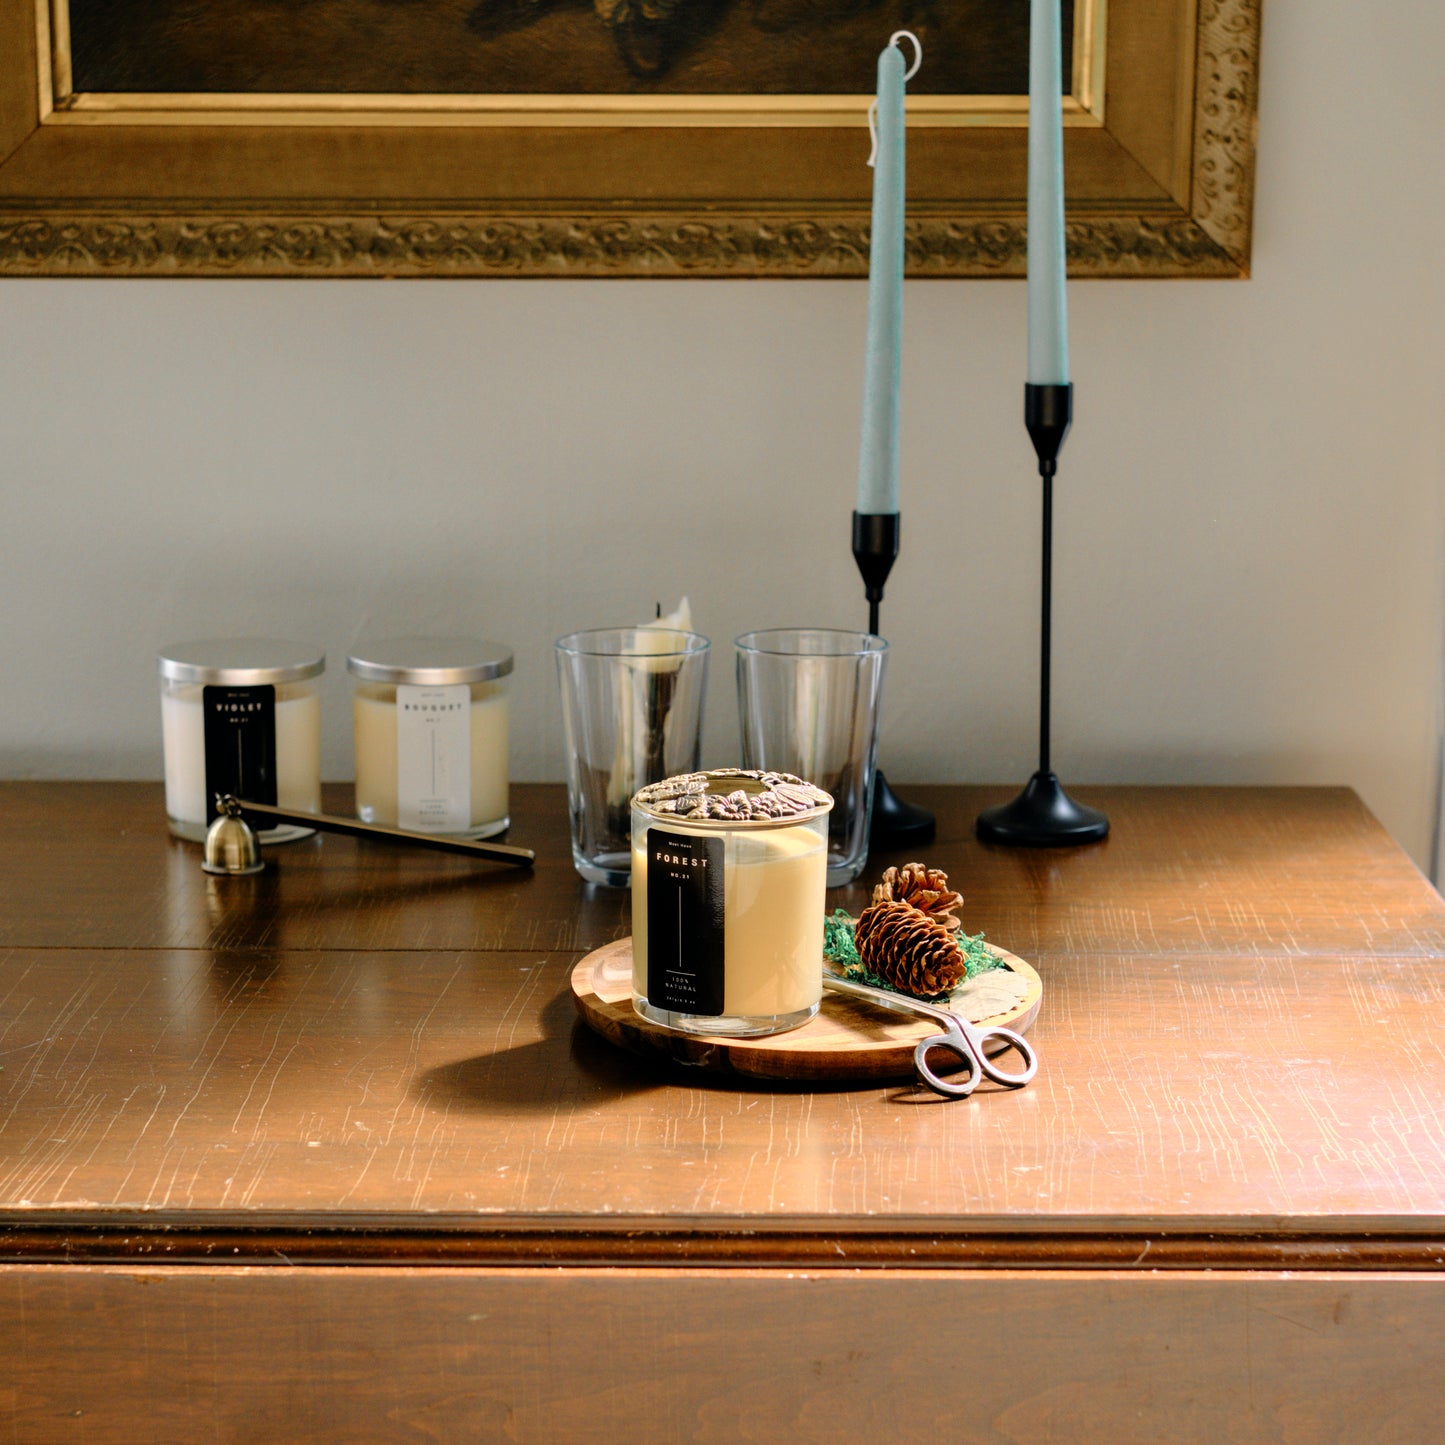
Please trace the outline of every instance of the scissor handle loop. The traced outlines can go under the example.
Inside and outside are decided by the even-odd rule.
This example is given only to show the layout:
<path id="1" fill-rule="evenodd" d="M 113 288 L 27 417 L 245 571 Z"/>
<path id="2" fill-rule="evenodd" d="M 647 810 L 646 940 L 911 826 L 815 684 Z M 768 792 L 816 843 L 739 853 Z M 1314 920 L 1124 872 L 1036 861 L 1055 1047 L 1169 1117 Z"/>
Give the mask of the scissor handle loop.
<path id="1" fill-rule="evenodd" d="M 1037 1072 L 1038 1060 L 1031 1046 L 1024 1037 L 1013 1030 L 1001 1026 L 982 1029 L 973 1028 L 970 1041 L 977 1049 L 983 1074 L 993 1082 L 1006 1087 L 1020 1087 L 1031 1081 Z M 1013 1049 L 1023 1061 L 1024 1067 L 1020 1073 L 1009 1073 L 997 1067 L 993 1060 L 1009 1050 Z M 988 1047 L 991 1041 L 1000 1041 L 1003 1047 L 990 1051 Z"/>
<path id="2" fill-rule="evenodd" d="M 979 1063 L 963 1037 L 947 1032 L 923 1039 L 917 1044 L 914 1054 L 915 1068 L 921 1080 L 936 1093 L 948 1098 L 964 1098 L 971 1094 L 982 1077 Z M 965 1064 L 969 1070 L 962 1081 L 938 1075 L 929 1065 L 928 1056 L 934 1049 L 942 1049 Z"/>

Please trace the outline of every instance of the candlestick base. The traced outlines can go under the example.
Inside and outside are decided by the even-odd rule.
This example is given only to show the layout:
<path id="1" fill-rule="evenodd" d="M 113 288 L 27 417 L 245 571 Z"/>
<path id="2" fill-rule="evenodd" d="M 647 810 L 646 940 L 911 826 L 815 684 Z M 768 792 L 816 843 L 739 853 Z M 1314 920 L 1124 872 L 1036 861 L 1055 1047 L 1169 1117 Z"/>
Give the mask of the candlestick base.
<path id="1" fill-rule="evenodd" d="M 976 834 L 982 841 L 1014 846 L 1039 847 L 1073 846 L 1101 841 L 1109 834 L 1108 818 L 1099 811 L 1080 805 L 1068 796 L 1054 773 L 1038 771 L 1033 775 L 1021 793 L 1010 802 L 984 811 L 977 819 Z"/>
<path id="2" fill-rule="evenodd" d="M 892 790 L 882 770 L 875 771 L 873 802 L 869 836 L 870 847 L 884 850 L 918 847 L 932 842 L 936 833 L 936 820 L 931 812 L 898 797 Z"/>

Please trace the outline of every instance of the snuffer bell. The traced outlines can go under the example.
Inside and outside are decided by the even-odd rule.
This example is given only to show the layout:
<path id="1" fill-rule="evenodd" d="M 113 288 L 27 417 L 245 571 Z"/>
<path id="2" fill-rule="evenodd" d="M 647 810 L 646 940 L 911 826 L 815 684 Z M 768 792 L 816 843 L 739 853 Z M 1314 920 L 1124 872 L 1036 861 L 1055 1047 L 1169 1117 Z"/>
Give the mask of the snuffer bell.
<path id="1" fill-rule="evenodd" d="M 209 873 L 224 875 L 248 875 L 260 872 L 264 867 L 255 833 L 243 815 L 240 805 L 235 798 L 229 795 L 219 800 L 220 812 L 208 829 L 204 844 L 203 869 Z"/>

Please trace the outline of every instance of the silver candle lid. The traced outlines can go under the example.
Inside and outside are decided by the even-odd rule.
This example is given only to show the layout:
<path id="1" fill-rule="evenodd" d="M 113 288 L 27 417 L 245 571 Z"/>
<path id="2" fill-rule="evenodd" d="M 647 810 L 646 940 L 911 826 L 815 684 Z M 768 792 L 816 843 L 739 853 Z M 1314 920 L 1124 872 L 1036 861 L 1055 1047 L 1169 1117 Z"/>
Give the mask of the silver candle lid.
<path id="1" fill-rule="evenodd" d="M 174 682 L 211 685 L 247 686 L 296 682 L 317 676 L 323 672 L 325 664 L 324 652 L 305 642 L 251 638 L 188 641 L 166 646 L 157 654 L 160 676 Z"/>
<path id="2" fill-rule="evenodd" d="M 359 679 L 381 683 L 437 686 L 487 681 L 511 674 L 514 664 L 513 651 L 504 645 L 493 641 L 451 637 L 404 637 L 366 643 L 347 659 L 348 670 Z"/>
<path id="3" fill-rule="evenodd" d="M 814 818 L 832 808 L 834 799 L 826 791 L 794 775 L 774 771 L 721 768 L 703 772 L 678 775 L 640 789 L 632 800 L 640 808 L 656 816 L 673 817 L 691 822 L 792 824 Z"/>

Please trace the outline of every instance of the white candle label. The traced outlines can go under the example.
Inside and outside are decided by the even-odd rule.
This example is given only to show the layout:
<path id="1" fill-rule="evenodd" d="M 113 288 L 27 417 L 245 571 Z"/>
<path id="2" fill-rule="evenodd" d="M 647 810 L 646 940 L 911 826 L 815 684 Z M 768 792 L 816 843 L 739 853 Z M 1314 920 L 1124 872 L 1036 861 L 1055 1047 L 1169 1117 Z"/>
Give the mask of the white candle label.
<path id="1" fill-rule="evenodd" d="M 396 686 L 398 823 L 401 828 L 426 832 L 465 832 L 471 825 L 471 698 L 468 684 L 438 686 L 402 685 Z"/>
<path id="2" fill-rule="evenodd" d="M 275 751 L 275 689 L 272 685 L 234 686 L 206 685 L 202 690 L 207 820 L 217 817 L 216 797 L 228 793 L 251 801 L 272 805 L 277 804 L 277 781 Z"/>
<path id="3" fill-rule="evenodd" d="M 681 835 L 663 829 L 647 830 L 647 999 L 656 1008 L 705 1016 L 722 1015 L 724 1007 L 724 838 Z"/>

